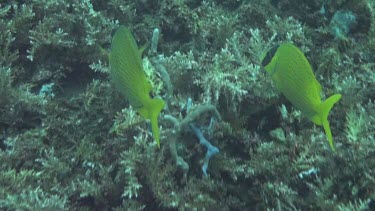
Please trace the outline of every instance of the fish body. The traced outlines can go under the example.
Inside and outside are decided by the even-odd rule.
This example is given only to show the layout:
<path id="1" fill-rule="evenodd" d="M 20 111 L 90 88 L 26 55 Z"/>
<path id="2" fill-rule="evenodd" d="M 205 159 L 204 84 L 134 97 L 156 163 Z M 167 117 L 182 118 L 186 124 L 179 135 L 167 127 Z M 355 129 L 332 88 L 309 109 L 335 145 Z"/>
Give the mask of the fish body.
<path id="1" fill-rule="evenodd" d="M 262 65 L 269 74 L 274 82 L 277 89 L 298 109 L 313 122 L 318 125 L 323 126 L 329 143 L 332 150 L 335 150 L 332 136 L 328 120 L 328 116 L 329 112 L 335 103 L 341 98 L 340 94 L 333 95 L 324 101 L 321 100 L 321 93 L 322 89 L 321 86 L 315 77 L 310 64 L 305 56 L 297 47 L 290 43 L 284 43 L 279 45 L 278 45 L 268 51 L 262 60 Z"/>
<path id="2" fill-rule="evenodd" d="M 158 146 L 160 146 L 159 130 L 158 123 L 158 115 L 164 107 L 165 103 L 162 99 L 152 99 L 149 94 L 153 88 L 148 81 L 142 65 L 141 55 L 142 51 L 138 49 L 137 45 L 134 38 L 129 29 L 124 26 L 120 26 L 117 30 L 113 37 L 111 47 L 111 51 L 109 55 L 110 73 L 112 80 L 121 93 L 127 97 L 131 106 L 137 110 L 143 117 L 150 120 L 154 138 Z"/>

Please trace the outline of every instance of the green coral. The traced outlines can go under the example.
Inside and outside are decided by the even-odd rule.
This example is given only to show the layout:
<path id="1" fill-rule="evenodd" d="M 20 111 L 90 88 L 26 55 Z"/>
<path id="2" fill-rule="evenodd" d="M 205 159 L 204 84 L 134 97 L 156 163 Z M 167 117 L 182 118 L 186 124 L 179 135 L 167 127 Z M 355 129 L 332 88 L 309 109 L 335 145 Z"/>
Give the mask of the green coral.
<path id="1" fill-rule="evenodd" d="M 22 210 L 63 210 L 67 208 L 67 198 L 64 198 L 58 195 L 54 195 L 46 193 L 39 187 L 33 190 L 27 190 L 23 191 L 19 194 L 15 195 L 7 195 L 5 199 L 0 200 L 0 207 L 6 207 L 7 209 Z"/>
<path id="2" fill-rule="evenodd" d="M 353 142 L 354 143 L 359 141 L 367 136 L 368 131 L 366 131 L 368 128 L 368 124 L 370 123 L 364 109 L 362 108 L 361 107 L 359 111 L 355 111 L 352 107 L 348 112 L 346 118 L 346 135 L 347 137 L 349 142 Z"/>

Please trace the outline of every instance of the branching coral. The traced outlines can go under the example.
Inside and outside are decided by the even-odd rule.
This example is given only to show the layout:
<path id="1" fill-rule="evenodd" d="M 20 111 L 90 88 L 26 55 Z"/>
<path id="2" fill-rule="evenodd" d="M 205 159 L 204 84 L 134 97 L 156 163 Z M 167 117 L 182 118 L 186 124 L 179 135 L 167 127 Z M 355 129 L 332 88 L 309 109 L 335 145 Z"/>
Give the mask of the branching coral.
<path id="1" fill-rule="evenodd" d="M 202 120 L 202 116 L 210 114 L 209 115 L 213 116 L 220 121 L 221 117 L 215 107 L 211 105 L 203 105 L 193 108 L 184 119 L 180 121 L 174 117 L 170 115 L 166 115 L 164 118 L 174 124 L 174 128 L 170 137 L 170 143 L 169 145 L 171 153 L 175 160 L 177 166 L 184 171 L 184 177 L 185 179 L 189 169 L 189 165 L 184 161 L 182 157 L 178 156 L 176 146 L 176 140 L 181 139 L 182 134 L 190 127 L 197 136 L 200 140 L 201 144 L 207 147 L 207 151 L 204 164 L 203 163 L 202 169 L 204 174 L 207 175 L 206 171 L 208 166 L 208 162 L 212 155 L 218 153 L 218 149 L 210 144 L 207 140 L 205 142 L 201 131 L 191 123 L 197 122 L 198 118 Z"/>
<path id="2" fill-rule="evenodd" d="M 375 88 L 374 64 L 375 34 L 374 1 L 326 0 L 302 2 L 297 0 L 279 1 L 198 1 L 194 0 L 174 1 L 95 0 L 67 1 L 30 0 L 26 1 L 3 1 L 0 5 L 0 172 L 0 209 L 11 210 L 197 210 L 374 210 L 374 153 L 375 110 L 373 95 Z M 318 79 L 327 94 L 339 92 L 343 97 L 331 118 L 337 142 L 337 152 L 333 154 L 324 145 L 324 134 L 309 123 L 280 96 L 274 90 L 270 78 L 259 66 L 264 53 L 274 45 L 285 41 L 292 42 L 305 52 Z M 156 148 L 147 124 L 112 87 L 108 78 L 108 65 L 105 52 L 98 49 L 108 49 L 111 39 L 111 33 L 120 23 L 132 29 L 139 44 L 151 41 L 151 50 L 144 53 L 143 66 L 150 82 L 156 89 L 150 94 L 166 99 L 168 106 L 161 116 L 161 149 Z M 334 22 L 340 23 L 338 11 L 350 11 L 355 15 L 357 23 L 348 28 L 335 28 L 346 40 L 335 39 Z M 200 168 L 206 164 L 207 147 L 201 146 L 195 134 L 213 144 L 221 152 L 210 159 L 206 177 Z"/>
<path id="3" fill-rule="evenodd" d="M 296 43 L 300 47 L 303 52 L 307 52 L 310 50 L 311 42 L 312 42 L 306 35 L 306 27 L 304 27 L 302 23 L 292 17 L 284 18 L 282 18 L 276 15 L 273 19 L 267 20 L 266 23 L 268 27 L 272 32 L 273 34 L 277 34 L 279 39 L 280 40 L 284 40 L 284 41 Z"/>

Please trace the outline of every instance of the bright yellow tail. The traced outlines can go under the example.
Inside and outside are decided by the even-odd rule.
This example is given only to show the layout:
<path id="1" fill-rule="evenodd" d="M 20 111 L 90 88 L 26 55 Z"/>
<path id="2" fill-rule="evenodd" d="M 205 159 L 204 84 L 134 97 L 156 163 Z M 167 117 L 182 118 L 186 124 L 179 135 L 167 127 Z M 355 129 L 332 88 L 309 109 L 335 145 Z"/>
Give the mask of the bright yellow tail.
<path id="1" fill-rule="evenodd" d="M 341 96 L 341 94 L 335 94 L 327 99 L 323 102 L 321 104 L 318 109 L 319 110 L 319 114 L 315 116 L 311 119 L 314 123 L 318 125 L 322 125 L 324 129 L 329 143 L 332 150 L 335 151 L 332 135 L 330 127 L 328 120 L 328 115 L 334 104 L 340 100 Z"/>
<path id="2" fill-rule="evenodd" d="M 158 147 L 160 147 L 160 136 L 158 124 L 158 117 L 161 111 L 164 107 L 165 106 L 165 102 L 161 99 L 151 99 L 149 103 L 144 107 L 138 110 L 143 117 L 150 120 L 151 124 L 151 127 L 153 135 Z"/>

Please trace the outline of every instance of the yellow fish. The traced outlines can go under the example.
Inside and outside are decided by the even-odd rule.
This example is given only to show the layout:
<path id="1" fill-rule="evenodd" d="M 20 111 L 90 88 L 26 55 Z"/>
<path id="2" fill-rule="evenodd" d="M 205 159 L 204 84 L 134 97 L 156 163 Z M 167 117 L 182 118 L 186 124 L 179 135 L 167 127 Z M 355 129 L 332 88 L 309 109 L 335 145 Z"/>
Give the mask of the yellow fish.
<path id="1" fill-rule="evenodd" d="M 143 50 L 139 50 L 134 38 L 129 29 L 123 26 L 120 26 L 113 37 L 111 47 L 111 51 L 109 54 L 110 74 L 114 83 L 120 91 L 126 96 L 129 101 L 131 106 L 137 110 L 143 117 L 150 120 L 153 136 L 159 148 L 160 144 L 158 121 L 158 116 L 165 105 L 165 102 L 161 99 L 152 99 L 149 94 L 152 89 L 152 87 L 147 80 L 145 72 L 143 70 L 141 56 Z"/>
<path id="2" fill-rule="evenodd" d="M 335 150 L 333 142 L 332 135 L 328 120 L 328 116 L 329 112 L 335 103 L 341 98 L 340 94 L 333 95 L 324 101 L 321 100 L 321 86 L 315 77 L 309 62 L 301 51 L 297 47 L 290 43 L 284 43 L 276 46 L 267 52 L 265 56 L 262 59 L 262 65 L 268 73 L 269 73 L 277 88 L 290 102 L 313 122 L 319 126 L 323 125 L 329 144 L 332 150 Z"/>

